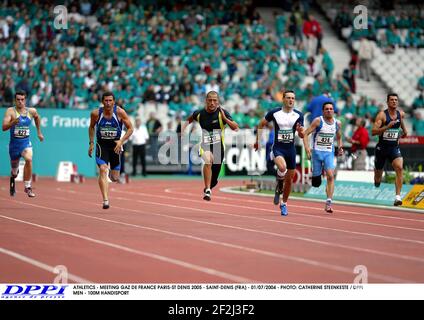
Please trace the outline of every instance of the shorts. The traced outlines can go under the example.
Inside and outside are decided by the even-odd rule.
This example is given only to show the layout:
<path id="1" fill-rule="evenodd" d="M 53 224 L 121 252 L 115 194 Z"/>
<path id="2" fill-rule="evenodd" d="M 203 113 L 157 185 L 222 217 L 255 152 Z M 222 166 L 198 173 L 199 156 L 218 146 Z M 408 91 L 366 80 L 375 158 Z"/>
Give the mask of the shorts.
<path id="1" fill-rule="evenodd" d="M 279 156 L 283 157 L 286 163 L 287 169 L 291 170 L 296 168 L 296 152 L 294 148 L 292 149 L 287 149 L 273 148 L 270 153 L 270 159 L 273 160 L 277 157 Z"/>
<path id="2" fill-rule="evenodd" d="M 388 160 L 391 162 L 397 158 L 403 157 L 402 156 L 399 146 L 389 147 L 384 147 L 380 145 L 377 144 L 376 148 L 375 149 L 375 160 L 374 165 L 376 170 L 382 170 L 384 167 L 386 160 Z"/>
<path id="3" fill-rule="evenodd" d="M 22 155 L 22 153 L 25 149 L 32 148 L 32 145 L 30 141 L 27 141 L 23 143 L 17 143 L 9 144 L 9 154 L 11 161 L 15 161 L 20 159 Z"/>
<path id="4" fill-rule="evenodd" d="M 329 152 L 313 150 L 312 153 L 312 176 L 320 176 L 322 173 L 323 169 L 326 170 L 334 170 L 336 166 L 335 165 L 335 161 L 334 153 L 333 151 Z"/>
<path id="5" fill-rule="evenodd" d="M 114 147 L 112 146 L 107 146 L 96 143 L 96 163 L 98 166 L 106 164 L 110 164 L 111 171 L 112 170 L 120 170 L 121 165 L 120 160 L 120 154 L 115 153 L 114 151 Z"/>

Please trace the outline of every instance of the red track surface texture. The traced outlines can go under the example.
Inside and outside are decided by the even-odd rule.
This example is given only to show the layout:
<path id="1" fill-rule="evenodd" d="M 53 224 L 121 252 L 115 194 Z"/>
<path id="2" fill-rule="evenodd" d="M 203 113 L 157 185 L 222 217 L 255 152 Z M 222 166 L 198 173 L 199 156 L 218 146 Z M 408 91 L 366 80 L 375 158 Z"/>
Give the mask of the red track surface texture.
<path id="1" fill-rule="evenodd" d="M 353 269 L 358 266 L 366 266 L 369 283 L 424 283 L 424 214 L 340 205 L 334 205 L 335 212 L 331 215 L 325 214 L 322 203 L 289 200 L 289 216 L 281 217 L 271 198 L 228 194 L 214 190 L 211 203 L 202 200 L 202 184 L 200 180 L 192 181 L 141 180 L 124 185 L 111 185 L 110 210 L 102 210 L 100 193 L 95 179 L 82 184 L 58 183 L 52 180 L 41 180 L 35 184 L 37 198 L 29 199 L 22 191 L 22 184 L 18 184 L 18 195 L 11 199 L 6 187 L 0 189 L 0 283 L 51 283 L 57 275 L 51 271 L 57 265 L 65 266 L 69 272 L 68 281 L 73 282 L 127 283 L 227 283 L 248 282 L 271 283 L 351 283 L 357 276 Z M 237 185 L 241 182 L 223 181 L 219 186 Z M 2 186 L 8 186 L 8 180 L 1 179 Z"/>

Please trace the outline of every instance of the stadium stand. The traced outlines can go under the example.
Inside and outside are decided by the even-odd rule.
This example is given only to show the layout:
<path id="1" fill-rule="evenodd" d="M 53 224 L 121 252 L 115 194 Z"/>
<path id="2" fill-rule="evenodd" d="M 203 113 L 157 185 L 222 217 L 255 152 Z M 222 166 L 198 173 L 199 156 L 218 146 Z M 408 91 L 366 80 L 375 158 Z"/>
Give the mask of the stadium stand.
<path id="1" fill-rule="evenodd" d="M 319 43 L 322 35 L 310 33 L 317 21 L 310 15 L 308 0 L 290 5 L 285 1 L 285 10 L 278 9 L 273 12 L 273 23 L 264 22 L 251 0 L 210 2 L 142 1 L 104 3 L 100 1 L 66 1 L 69 23 L 67 29 L 54 29 L 53 5 L 24 1 L 19 3 L 7 1 L 0 6 L 0 59 L 1 85 L 0 106 L 11 106 L 14 91 L 21 88 L 28 92 L 31 105 L 42 108 L 92 109 L 98 107 L 101 92 L 113 89 L 120 103 L 133 115 L 139 114 L 144 120 L 154 111 L 163 124 L 173 121 L 177 115 L 186 115 L 201 104 L 206 91 L 213 89 L 218 90 L 229 111 L 239 110 L 245 116 L 244 127 L 251 127 L 266 110 L 279 105 L 281 98 L 281 88 L 295 88 L 301 110 L 314 97 L 328 89 L 342 108 L 351 97 L 358 107 L 353 115 L 369 114 L 370 121 L 378 107 L 369 98 L 356 94 L 349 82 L 349 74 L 336 74 L 333 56 Z M 396 50 L 387 60 L 383 49 L 378 49 L 372 67 L 389 88 L 397 88 L 406 106 L 412 106 L 418 92 L 412 84 L 421 75 L 422 51 Z M 343 17 L 337 5 L 326 10 L 331 21 L 348 25 L 352 23 L 352 17 Z M 395 65 L 387 75 L 383 72 L 386 64 L 394 62 L 409 62 L 401 71 L 407 74 L 404 78 Z M 356 41 L 355 31 L 348 35 L 348 41 Z M 319 1 L 324 9 L 329 4 Z"/>

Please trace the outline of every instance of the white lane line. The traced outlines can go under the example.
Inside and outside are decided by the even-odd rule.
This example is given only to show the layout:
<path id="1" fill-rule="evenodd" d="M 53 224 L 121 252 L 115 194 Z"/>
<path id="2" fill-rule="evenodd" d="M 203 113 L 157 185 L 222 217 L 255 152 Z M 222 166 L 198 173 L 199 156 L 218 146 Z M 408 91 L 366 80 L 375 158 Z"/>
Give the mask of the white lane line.
<path id="1" fill-rule="evenodd" d="M 23 255 L 19 253 L 0 247 L 0 253 L 11 256 L 12 257 L 31 265 L 44 270 L 51 273 L 55 273 L 56 267 L 51 266 L 42 262 Z M 77 283 L 92 283 L 92 282 L 86 279 L 80 277 L 68 272 L 66 275 L 67 278 Z"/>
<path id="2" fill-rule="evenodd" d="M 239 282 L 243 283 L 256 282 L 253 280 L 224 272 L 223 272 L 210 268 L 204 267 L 180 260 L 171 258 L 157 254 L 147 252 L 130 248 L 125 246 L 101 240 L 62 230 L 45 226 L 14 218 L 2 215 L 0 217 L 6 219 L 30 225 L 63 234 L 88 241 L 105 246 L 106 246 L 127 252 L 150 258 L 164 262 L 204 273 L 215 276 L 238 283 Z M 66 210 L 62 210 L 43 206 L 39 206 L 31 204 L 33 206 L 45 209 L 66 213 Z"/>
<path id="3" fill-rule="evenodd" d="M 113 207 L 121 210 L 125 210 L 130 212 L 139 213 L 163 217 L 170 218 L 177 220 L 185 221 L 208 225 L 212 225 L 218 227 L 227 228 L 249 232 L 262 234 L 294 240 L 298 240 L 316 244 L 339 248 L 348 249 L 355 251 L 381 255 L 383 256 L 417 262 L 424 263 L 424 259 L 410 256 L 387 252 L 359 247 L 357 247 L 328 242 L 304 237 L 294 236 L 259 230 L 241 227 L 232 225 L 215 223 L 177 216 L 153 212 L 150 208 L 148 212 L 116 206 L 114 205 Z M 115 200 L 134 201 L 140 201 L 128 198 L 119 197 Z M 80 200 L 78 201 L 97 206 L 99 205 L 88 201 Z M 74 201 L 69 199 L 60 197 L 52 197 L 59 200 Z M 61 191 L 69 192 L 74 194 L 78 192 L 74 191 L 69 191 L 63 190 Z M 94 195 L 94 193 L 84 193 L 85 195 L 89 194 Z"/>

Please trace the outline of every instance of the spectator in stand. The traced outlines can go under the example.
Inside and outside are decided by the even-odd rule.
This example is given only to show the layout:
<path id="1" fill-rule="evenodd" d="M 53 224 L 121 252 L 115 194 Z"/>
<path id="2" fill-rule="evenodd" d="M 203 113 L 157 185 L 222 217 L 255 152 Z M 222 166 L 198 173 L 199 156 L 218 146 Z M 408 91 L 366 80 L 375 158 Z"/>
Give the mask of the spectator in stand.
<path id="1" fill-rule="evenodd" d="M 370 81 L 371 69 L 370 65 L 374 55 L 374 46 L 373 42 L 369 41 L 366 37 L 362 37 L 360 42 L 359 51 L 358 49 L 359 67 L 359 76 L 366 81 Z"/>
<path id="2" fill-rule="evenodd" d="M 414 117 L 412 120 L 413 126 L 413 130 L 417 136 L 424 136 L 424 121 L 422 112 L 421 112 L 418 110 L 417 109 L 414 113 Z"/>
<path id="3" fill-rule="evenodd" d="M 322 115 L 322 108 L 324 103 L 331 103 L 334 107 L 334 112 L 337 113 L 339 112 L 336 103 L 331 97 L 329 91 L 325 91 L 322 95 L 314 97 L 311 101 L 307 106 L 306 108 L 306 112 L 310 112 L 309 121 L 311 121 L 316 118 Z"/>
<path id="4" fill-rule="evenodd" d="M 352 137 L 346 137 L 346 141 L 352 144 L 351 151 L 353 162 L 353 170 L 366 170 L 366 161 L 367 153 L 366 149 L 370 139 L 367 129 L 365 127 L 367 121 L 363 118 L 358 117 L 356 120 L 356 129 Z"/>
<path id="5" fill-rule="evenodd" d="M 308 19 L 304 22 L 303 27 L 303 32 L 305 39 L 305 47 L 308 53 L 308 57 L 316 55 L 321 46 L 322 32 L 321 26 L 318 21 L 316 21 L 313 15 L 309 14 Z"/>

